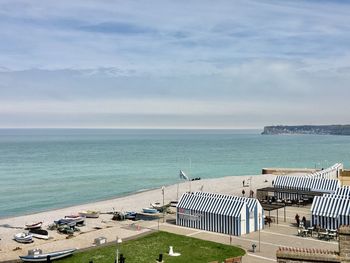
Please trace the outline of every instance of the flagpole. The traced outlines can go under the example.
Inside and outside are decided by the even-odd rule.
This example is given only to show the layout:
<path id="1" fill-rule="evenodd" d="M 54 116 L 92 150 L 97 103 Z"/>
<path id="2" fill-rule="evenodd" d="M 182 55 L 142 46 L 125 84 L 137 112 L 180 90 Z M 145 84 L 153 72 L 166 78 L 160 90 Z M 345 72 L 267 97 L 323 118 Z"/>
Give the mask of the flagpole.
<path id="1" fill-rule="evenodd" d="M 189 156 L 189 174 L 188 178 L 189 182 L 189 191 L 191 194 L 191 177 L 190 179 L 191 173 L 191 159 Z"/>
<path id="2" fill-rule="evenodd" d="M 177 186 L 177 202 L 179 199 L 179 181 L 178 179 Z"/>

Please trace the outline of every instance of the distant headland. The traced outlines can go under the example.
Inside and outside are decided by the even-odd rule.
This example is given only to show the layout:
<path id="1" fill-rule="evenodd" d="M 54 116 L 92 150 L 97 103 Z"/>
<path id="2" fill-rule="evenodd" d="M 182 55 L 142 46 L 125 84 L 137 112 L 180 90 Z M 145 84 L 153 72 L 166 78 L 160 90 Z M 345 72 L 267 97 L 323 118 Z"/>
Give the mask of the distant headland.
<path id="1" fill-rule="evenodd" d="M 266 126 L 264 127 L 264 131 L 261 133 L 264 135 L 269 135 L 290 134 L 304 134 L 327 135 L 350 135 L 350 125 L 308 125 L 288 126 L 279 125 L 277 126 Z"/>

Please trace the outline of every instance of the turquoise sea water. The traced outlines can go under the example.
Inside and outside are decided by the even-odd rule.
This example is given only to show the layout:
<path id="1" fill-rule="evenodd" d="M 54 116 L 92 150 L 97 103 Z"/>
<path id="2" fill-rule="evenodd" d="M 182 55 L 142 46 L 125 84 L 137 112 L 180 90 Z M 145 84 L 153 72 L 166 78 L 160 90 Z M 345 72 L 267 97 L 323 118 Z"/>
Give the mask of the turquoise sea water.
<path id="1" fill-rule="evenodd" d="M 99 130 L 35 129 L 2 129 L 0 133 L 0 217 L 13 216 L 105 199 L 177 182 L 179 170 L 182 169 L 193 177 L 210 178 L 234 175 L 260 174 L 263 167 L 325 167 L 337 162 L 342 162 L 349 167 L 350 155 L 350 136 L 322 136 L 310 135 L 264 136 L 257 130 Z"/>

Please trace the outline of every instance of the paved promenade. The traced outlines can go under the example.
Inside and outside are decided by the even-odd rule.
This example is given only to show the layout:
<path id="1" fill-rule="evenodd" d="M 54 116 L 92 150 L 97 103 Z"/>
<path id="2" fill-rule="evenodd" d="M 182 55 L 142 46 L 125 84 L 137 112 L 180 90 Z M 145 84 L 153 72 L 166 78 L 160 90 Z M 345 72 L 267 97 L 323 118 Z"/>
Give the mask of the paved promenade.
<path id="1" fill-rule="evenodd" d="M 255 263 L 276 262 L 275 252 L 281 246 L 307 248 L 313 248 L 333 250 L 338 250 L 338 241 L 328 241 L 320 240 L 315 237 L 301 237 L 297 236 L 297 229 L 294 223 L 294 217 L 296 213 L 309 219 L 310 217 L 310 206 L 307 207 L 286 207 L 286 222 L 284 222 L 283 214 L 283 210 L 280 210 L 279 215 L 279 224 L 273 223 L 269 226 L 267 225 L 264 230 L 260 231 L 260 242 L 261 246 L 259 252 L 259 232 L 255 232 L 239 237 L 232 236 L 232 245 L 241 247 L 247 251 L 247 255 L 244 257 L 243 262 Z M 161 230 L 184 235 L 225 244 L 230 244 L 230 236 L 228 235 L 193 229 L 177 226 L 173 224 L 166 223 L 159 226 Z M 252 252 L 252 244 L 257 244 L 256 252 Z M 276 212 L 271 212 L 271 216 L 276 216 Z M 159 227 L 154 225 L 149 225 L 149 227 Z"/>

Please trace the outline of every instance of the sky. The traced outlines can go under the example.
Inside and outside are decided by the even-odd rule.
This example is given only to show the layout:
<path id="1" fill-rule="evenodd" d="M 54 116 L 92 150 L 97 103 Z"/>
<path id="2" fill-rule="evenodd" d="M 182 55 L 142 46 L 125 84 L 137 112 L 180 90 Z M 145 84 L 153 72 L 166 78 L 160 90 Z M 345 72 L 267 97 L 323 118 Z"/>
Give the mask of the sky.
<path id="1" fill-rule="evenodd" d="M 88 128 L 239 128 L 261 128 L 266 125 L 329 124 L 349 124 L 350 114 L 350 1 L 311 0 L 307 1 L 223 0 L 146 0 L 73 0 L 48 1 L 30 0 L 1 0 L 0 5 L 0 128 L 61 128 L 65 127 Z"/>

